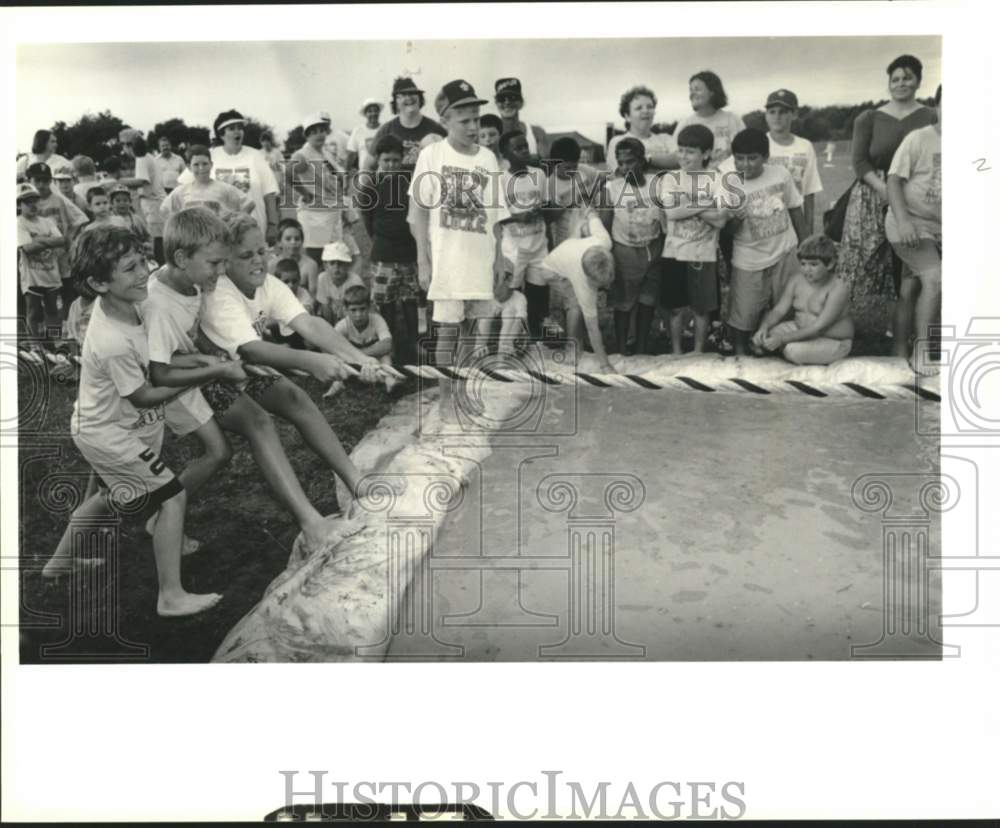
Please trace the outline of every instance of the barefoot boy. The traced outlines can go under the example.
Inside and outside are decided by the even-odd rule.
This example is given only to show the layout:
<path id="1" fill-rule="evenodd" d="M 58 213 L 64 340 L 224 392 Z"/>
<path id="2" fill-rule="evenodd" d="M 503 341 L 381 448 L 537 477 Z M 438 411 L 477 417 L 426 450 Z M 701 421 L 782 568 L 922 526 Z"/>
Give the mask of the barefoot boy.
<path id="1" fill-rule="evenodd" d="M 180 576 L 186 496 L 182 483 L 158 456 L 162 442 L 165 417 L 164 404 L 184 389 L 180 388 L 153 388 L 148 379 L 149 366 L 146 323 L 138 305 L 146 300 L 149 275 L 141 240 L 123 228 L 107 225 L 87 230 L 78 240 L 70 269 L 79 291 L 97 296 L 83 348 L 79 394 L 74 411 L 74 442 L 107 489 L 90 496 L 74 513 L 60 543 L 42 573 L 50 578 L 78 563 L 73 559 L 74 523 L 120 510 L 127 513 L 141 506 L 145 512 L 159 511 L 153 541 L 159 585 L 157 611 L 160 616 L 192 615 L 213 607 L 222 597 L 217 594 L 191 594 L 182 587 Z"/>
<path id="2" fill-rule="evenodd" d="M 837 251 L 835 243 L 825 235 L 817 234 L 804 240 L 797 250 L 802 270 L 791 278 L 777 304 L 766 316 L 751 341 L 755 348 L 779 353 L 790 362 L 802 365 L 828 365 L 850 354 L 854 332 L 854 325 L 850 315 L 850 287 L 836 275 Z M 794 320 L 782 321 L 790 310 L 794 310 Z"/>
<path id="3" fill-rule="evenodd" d="M 732 147 L 736 169 L 743 179 L 738 193 L 726 192 L 726 200 L 733 208 L 730 214 L 735 226 L 728 322 L 733 333 L 736 356 L 747 356 L 750 332 L 756 330 L 764 313 L 777 302 L 790 278 L 799 270 L 796 252 L 798 240 L 806 237 L 802 208 L 803 198 L 784 166 L 768 165 L 769 146 L 767 134 L 755 129 L 744 129 L 733 138 Z"/>
<path id="4" fill-rule="evenodd" d="M 253 399 L 271 387 L 274 378 L 257 376 L 248 380 L 238 363 L 199 353 L 196 343 L 201 318 L 203 296 L 214 290 L 228 263 L 229 233 L 220 219 L 203 208 L 187 208 L 172 215 L 164 225 L 164 247 L 167 263 L 152 277 L 146 306 L 152 379 L 157 385 L 170 386 L 204 383 L 200 389 L 189 389 L 168 404 L 167 415 L 173 431 L 176 423 L 198 424 L 196 433 L 205 443 L 207 456 L 210 446 L 229 448 L 219 426 L 246 438 L 256 463 L 280 502 L 293 513 L 303 531 L 307 545 L 313 549 L 324 539 L 324 519 L 309 502 L 286 457 L 271 417 Z M 207 476 L 193 484 L 199 486 Z M 192 486 L 184 479 L 186 489 Z"/>
<path id="5" fill-rule="evenodd" d="M 266 367 L 252 395 L 263 408 L 293 424 L 309 446 L 354 493 L 360 476 L 325 417 L 307 393 L 275 370 L 301 369 L 325 384 L 358 374 L 347 363 L 360 364 L 362 381 L 373 382 L 383 376 L 377 359 L 361 353 L 323 319 L 309 314 L 285 285 L 265 270 L 267 250 L 263 234 L 254 219 L 243 213 L 232 213 L 225 218 L 231 244 L 226 276 L 219 279 L 216 290 L 204 297 L 201 329 L 205 336 L 198 342 L 202 350 L 231 359 L 239 358 Z M 262 336 L 271 320 L 289 326 L 318 351 L 298 350 L 263 341 Z M 210 393 L 207 397 L 218 415 L 225 399 L 215 400 Z"/>
<path id="6" fill-rule="evenodd" d="M 393 348 L 392 336 L 384 318 L 372 310 L 370 294 L 365 284 L 355 284 L 345 290 L 344 295 L 345 316 L 335 325 L 335 330 L 343 336 L 357 349 L 368 356 L 378 359 L 381 365 L 390 367 Z M 386 391 L 392 391 L 400 381 L 395 375 L 387 374 L 385 378 Z"/>

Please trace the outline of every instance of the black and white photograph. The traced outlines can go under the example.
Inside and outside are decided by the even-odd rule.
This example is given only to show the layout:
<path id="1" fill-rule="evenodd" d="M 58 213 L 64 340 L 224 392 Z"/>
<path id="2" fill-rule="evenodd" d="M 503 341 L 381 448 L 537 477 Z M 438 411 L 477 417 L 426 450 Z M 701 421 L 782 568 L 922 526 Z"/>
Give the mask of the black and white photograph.
<path id="1" fill-rule="evenodd" d="M 777 727 L 828 714 L 837 688 L 872 688 L 858 727 L 909 674 L 914 691 L 951 686 L 962 669 L 980 677 L 997 645 L 1000 580 L 990 548 L 1000 320 L 985 247 L 994 214 L 996 132 L 990 132 L 992 56 L 949 46 L 958 21 L 911 4 L 644 4 L 521 5 L 176 7 L 21 9 L 8 15 L 4 142 L 17 194 L 3 220 L 3 263 L 4 671 L 35 704 L 56 707 L 47 744 L 56 752 L 60 720 L 89 731 L 73 676 L 115 683 L 171 681 L 142 704 L 112 701 L 116 731 L 191 718 L 192 732 L 240 722 L 224 750 L 241 754 L 251 733 L 298 730 L 296 707 L 332 716 L 326 728 L 381 734 L 402 708 L 391 687 L 434 699 L 459 740 L 485 722 L 542 738 L 547 714 L 535 687 L 594 688 L 611 706 L 554 713 L 571 741 L 585 712 L 664 743 L 672 726 L 657 708 L 745 692 L 771 706 Z M 466 797 L 445 751 L 424 769 L 401 761 L 347 763 L 334 738 L 326 754 L 258 756 L 254 818 L 285 814 L 323 766 L 339 779 L 433 779 L 448 806 L 475 806 L 496 817 L 715 818 L 828 816 L 814 805 L 756 800 L 745 774 L 714 768 L 709 799 L 699 799 L 696 765 L 627 766 L 606 808 L 582 793 L 611 770 L 582 771 L 567 756 L 563 790 L 540 762 L 492 771 L 515 789 Z M 892 809 L 875 793 L 845 816 L 984 816 L 985 810 Z M 139 788 L 90 817 L 181 819 L 178 809 L 138 815 Z M 412 720 L 396 732 L 434 728 L 428 708 L 402 701 Z M 384 796 L 373 781 L 380 818 L 412 799 Z M 668 769 L 679 780 L 676 801 L 654 794 Z M 815 688 L 787 703 L 778 696 L 801 681 Z M 943 225 L 956 235 L 944 268 Z M 60 38 L 29 28 L 48 19 Z"/>

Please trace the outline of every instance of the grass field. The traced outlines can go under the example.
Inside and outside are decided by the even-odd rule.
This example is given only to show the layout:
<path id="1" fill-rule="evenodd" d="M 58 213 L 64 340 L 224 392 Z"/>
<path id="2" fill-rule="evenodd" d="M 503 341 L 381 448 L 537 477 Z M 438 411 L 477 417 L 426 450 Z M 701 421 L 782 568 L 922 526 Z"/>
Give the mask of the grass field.
<path id="1" fill-rule="evenodd" d="M 234 623 L 254 605 L 266 587 L 285 567 L 298 527 L 273 499 L 240 439 L 232 437 L 235 453 L 231 466 L 208 483 L 188 507 L 187 532 L 205 543 L 202 551 L 184 561 L 184 583 L 195 592 L 219 591 L 225 595 L 221 604 L 209 612 L 189 619 L 162 620 L 155 615 L 156 579 L 150 540 L 138 525 L 123 525 L 120 530 L 121 556 L 117 576 L 92 586 L 71 601 L 69 582 L 43 582 L 38 572 L 65 529 L 67 514 L 44 506 L 39 496 L 53 472 L 67 479 L 82 493 L 88 469 L 66 432 L 76 391 L 75 381 L 47 383 L 42 405 L 27 407 L 37 390 L 30 372 L 19 371 L 18 384 L 22 411 L 19 480 L 21 580 L 21 663 L 45 663 L 41 648 L 64 641 L 77 606 L 92 607 L 83 614 L 116 611 L 119 637 L 148 646 L 150 662 L 205 662 Z M 389 408 L 392 401 L 382 388 L 353 384 L 331 401 L 319 399 L 323 389 L 312 380 L 299 380 L 318 403 L 349 451 Z M 297 431 L 281 421 L 277 426 L 291 461 L 310 499 L 323 514 L 337 508 L 332 474 L 303 445 Z M 851 179 L 848 142 L 839 143 L 832 168 L 824 168 L 823 145 L 816 145 L 825 192 L 817 200 L 817 227 L 823 212 L 847 187 Z M 198 447 L 195 438 L 177 440 L 168 432 L 162 454 L 172 469 L 181 470 Z M 121 645 L 113 640 L 75 638 L 67 653 L 96 648 L 105 655 L 90 653 L 87 660 L 120 660 Z M 874 338 L 857 343 L 857 353 L 884 354 L 886 344 Z M 609 313 L 600 319 L 607 342 L 613 342 Z M 668 344 L 662 336 L 653 338 L 654 352 L 665 353 Z M 370 249 L 362 229 L 356 238 L 362 251 Z"/>

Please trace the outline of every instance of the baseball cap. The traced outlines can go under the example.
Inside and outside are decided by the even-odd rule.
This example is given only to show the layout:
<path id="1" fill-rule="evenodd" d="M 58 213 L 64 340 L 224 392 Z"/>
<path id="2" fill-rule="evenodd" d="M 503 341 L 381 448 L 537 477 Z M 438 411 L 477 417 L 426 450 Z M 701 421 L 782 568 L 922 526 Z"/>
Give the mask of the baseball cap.
<path id="1" fill-rule="evenodd" d="M 22 183 L 17 186 L 17 192 L 16 201 L 20 201 L 30 199 L 40 199 L 40 194 L 36 188 L 30 183 Z"/>
<path id="2" fill-rule="evenodd" d="M 52 179 L 52 171 L 48 164 L 44 162 L 36 162 L 29 165 L 25 172 L 25 177 L 29 179 L 33 178 L 44 179 Z"/>
<path id="3" fill-rule="evenodd" d="M 425 91 L 420 89 L 411 78 L 401 77 L 395 79 L 393 84 L 392 95 L 411 93 L 422 93 Z"/>
<path id="4" fill-rule="evenodd" d="M 460 79 L 446 83 L 435 100 L 435 109 L 439 115 L 444 115 L 450 108 L 472 105 L 480 105 L 488 103 L 488 101 L 478 98 L 472 86 L 466 81 Z"/>
<path id="5" fill-rule="evenodd" d="M 498 98 L 503 95 L 512 96 L 523 99 L 521 84 L 520 79 L 511 77 L 498 79 L 495 83 L 495 94 Z"/>
<path id="6" fill-rule="evenodd" d="M 132 144 L 137 138 L 141 137 L 138 130 L 131 128 L 124 128 L 119 133 L 119 142 L 122 144 Z"/>
<path id="7" fill-rule="evenodd" d="M 110 198 L 117 194 L 122 193 L 129 194 L 131 197 L 131 192 L 127 186 L 123 184 L 119 183 L 114 183 L 108 190 L 108 194 L 109 198 Z"/>
<path id="8" fill-rule="evenodd" d="M 798 109 L 798 103 L 797 96 L 789 90 L 785 89 L 779 89 L 769 94 L 765 105 L 765 109 L 775 105 L 779 105 L 791 109 Z"/>
<path id="9" fill-rule="evenodd" d="M 318 125 L 324 125 L 329 128 L 330 126 L 330 118 L 328 114 L 324 112 L 318 111 L 307 114 L 302 121 L 302 128 L 304 133 L 312 127 Z"/>
<path id="10" fill-rule="evenodd" d="M 378 100 L 374 98 L 368 98 L 364 100 L 364 101 L 360 109 L 360 114 L 364 115 L 366 109 L 372 106 L 377 106 L 381 112 L 383 108 L 383 104 Z"/>
<path id="11" fill-rule="evenodd" d="M 68 166 L 64 166 L 57 168 L 52 174 L 53 179 L 68 179 L 70 180 L 74 178 L 74 174 L 72 168 Z"/>
<path id="12" fill-rule="evenodd" d="M 349 249 L 346 243 L 342 241 L 336 241 L 326 244 L 323 249 L 322 261 L 333 261 L 352 262 L 352 257 Z"/>

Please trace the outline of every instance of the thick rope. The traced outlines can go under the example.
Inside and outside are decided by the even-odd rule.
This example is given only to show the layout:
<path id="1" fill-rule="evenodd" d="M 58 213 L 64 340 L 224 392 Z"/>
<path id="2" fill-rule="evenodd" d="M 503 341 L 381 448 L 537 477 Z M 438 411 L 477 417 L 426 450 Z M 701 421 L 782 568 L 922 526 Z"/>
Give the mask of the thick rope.
<path id="1" fill-rule="evenodd" d="M 831 383 L 808 383 L 797 380 L 749 380 L 741 378 L 706 379 L 684 376 L 673 376 L 654 381 L 636 374 L 596 374 L 568 371 L 551 371 L 547 373 L 530 370 L 514 370 L 498 367 L 442 367 L 424 365 L 395 367 L 397 372 L 407 377 L 434 380 L 478 379 L 483 376 L 502 383 L 539 383 L 552 386 L 569 386 L 582 385 L 600 388 L 629 387 L 656 390 L 739 393 L 761 396 L 777 395 L 822 398 L 847 398 L 877 400 L 918 398 L 940 403 L 940 394 L 930 389 L 921 387 L 918 382 L 869 386 L 851 382 Z M 78 356 L 18 349 L 18 358 L 38 364 L 48 362 L 57 367 L 74 370 L 80 360 Z M 251 365 L 243 364 L 249 373 L 263 373 Z M 292 371 L 299 376 L 309 376 L 303 371 Z"/>

